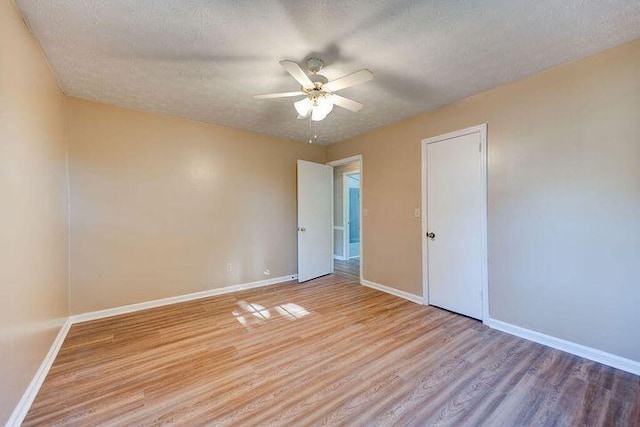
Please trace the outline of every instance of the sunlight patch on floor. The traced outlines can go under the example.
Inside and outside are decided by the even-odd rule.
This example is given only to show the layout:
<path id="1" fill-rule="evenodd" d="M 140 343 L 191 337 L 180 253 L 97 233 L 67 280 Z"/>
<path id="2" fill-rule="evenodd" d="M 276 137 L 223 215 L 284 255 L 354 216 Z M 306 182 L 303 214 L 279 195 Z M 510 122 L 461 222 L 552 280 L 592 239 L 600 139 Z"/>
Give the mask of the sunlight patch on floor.
<path id="1" fill-rule="evenodd" d="M 251 323 L 257 324 L 272 318 L 271 312 L 262 305 L 241 300 L 236 303 L 243 311 L 233 310 L 232 314 L 241 325 L 249 329 Z M 278 305 L 272 309 L 282 317 L 289 320 L 296 320 L 309 314 L 311 314 L 303 307 L 294 303 L 287 303 Z"/>

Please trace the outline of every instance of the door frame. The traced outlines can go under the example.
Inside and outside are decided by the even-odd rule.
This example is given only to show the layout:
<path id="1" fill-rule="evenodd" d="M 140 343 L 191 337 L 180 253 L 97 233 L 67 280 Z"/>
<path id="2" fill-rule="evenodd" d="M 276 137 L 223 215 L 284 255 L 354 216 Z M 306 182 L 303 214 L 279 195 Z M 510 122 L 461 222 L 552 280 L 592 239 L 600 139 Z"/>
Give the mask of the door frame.
<path id="1" fill-rule="evenodd" d="M 429 305 L 429 274 L 428 243 L 426 235 L 428 231 L 427 204 L 427 191 L 428 187 L 427 176 L 428 144 L 439 142 L 479 132 L 480 140 L 480 160 L 481 164 L 480 175 L 482 197 L 484 205 L 478 213 L 481 217 L 482 265 L 481 289 L 482 295 L 482 322 L 486 323 L 489 319 L 488 261 L 487 238 L 488 183 L 487 170 L 487 123 L 421 140 L 421 198 L 422 220 L 422 265 L 423 287 L 423 305 Z"/>
<path id="2" fill-rule="evenodd" d="M 360 180 L 360 209 L 359 213 L 360 219 L 360 228 L 359 232 L 360 238 L 360 256 L 359 260 L 360 262 L 359 279 L 361 284 L 364 279 L 364 273 L 363 234 L 364 227 L 363 218 L 363 202 L 364 172 L 363 156 L 360 154 L 328 162 L 325 164 L 334 167 L 358 161 L 359 162 Z M 334 215 L 332 211 L 332 230 L 334 223 Z M 333 240 L 333 233 L 332 238 Z"/>
<path id="3" fill-rule="evenodd" d="M 350 226 L 348 223 L 350 202 L 349 201 L 349 189 L 347 180 L 347 176 L 356 174 L 360 175 L 360 170 L 355 171 L 345 172 L 343 174 L 343 223 L 344 228 L 343 237 L 344 256 L 347 261 L 352 258 L 350 255 Z M 361 183 L 358 188 L 361 192 Z M 360 256 L 358 254 L 358 259 Z"/>

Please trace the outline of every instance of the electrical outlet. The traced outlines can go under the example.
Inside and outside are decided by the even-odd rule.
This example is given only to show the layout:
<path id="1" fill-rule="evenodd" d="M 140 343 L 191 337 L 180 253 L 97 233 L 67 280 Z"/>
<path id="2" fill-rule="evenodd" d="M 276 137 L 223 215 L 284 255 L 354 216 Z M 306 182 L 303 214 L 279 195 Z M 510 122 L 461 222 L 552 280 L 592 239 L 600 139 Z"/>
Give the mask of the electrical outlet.
<path id="1" fill-rule="evenodd" d="M 264 275 L 265 275 L 269 276 L 270 274 L 270 269 L 266 269 L 263 271 Z"/>
<path id="2" fill-rule="evenodd" d="M 414 211 L 414 217 L 419 218 L 420 216 L 420 210 L 419 208 L 415 208 Z"/>
<path id="3" fill-rule="evenodd" d="M 227 271 L 229 272 L 233 271 L 233 267 L 232 263 L 227 263 L 226 268 Z"/>
<path id="4" fill-rule="evenodd" d="M 368 209 L 364 208 L 362 211 L 362 215 L 366 217 L 367 215 L 368 217 Z"/>

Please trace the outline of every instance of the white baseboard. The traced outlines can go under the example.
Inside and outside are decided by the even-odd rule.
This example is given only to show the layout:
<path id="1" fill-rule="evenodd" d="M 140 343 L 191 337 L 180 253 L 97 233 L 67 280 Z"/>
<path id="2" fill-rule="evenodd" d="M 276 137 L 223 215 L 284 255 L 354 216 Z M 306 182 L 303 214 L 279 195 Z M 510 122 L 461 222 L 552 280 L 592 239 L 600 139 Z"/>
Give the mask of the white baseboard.
<path id="1" fill-rule="evenodd" d="M 640 362 L 629 359 L 579 344 L 548 335 L 491 318 L 485 324 L 492 328 L 560 350 L 631 373 L 636 375 L 640 375 Z"/>
<path id="2" fill-rule="evenodd" d="M 343 256 L 335 255 L 333 255 L 333 258 L 339 260 L 345 260 L 347 259 Z"/>
<path id="3" fill-rule="evenodd" d="M 50 349 L 6 424 L 5 427 L 19 427 L 26 416 L 60 349 L 72 324 L 99 319 L 180 302 L 189 301 L 222 294 L 272 285 L 298 279 L 296 273 L 284 276 L 247 283 L 223 287 L 200 292 L 183 295 L 145 302 L 75 315 L 69 317 L 61 328 Z"/>
<path id="4" fill-rule="evenodd" d="M 199 292 L 171 297 L 139 303 L 107 309 L 70 316 L 72 323 L 76 323 L 90 321 L 138 311 L 167 305 L 176 303 L 189 301 L 233 292 L 272 285 L 297 279 L 297 274 L 291 274 L 289 275 L 253 282 L 217 288 Z"/>
<path id="5" fill-rule="evenodd" d="M 365 286 L 408 300 L 421 305 L 423 304 L 423 297 L 403 291 L 373 282 L 367 280 L 361 279 L 360 283 Z"/>
<path id="6" fill-rule="evenodd" d="M 5 427 L 19 427 L 22 423 L 28 412 L 52 365 L 72 324 L 71 319 L 67 319 L 61 328 L 53 342 L 47 354 L 35 374 L 20 400 L 5 425 Z"/>

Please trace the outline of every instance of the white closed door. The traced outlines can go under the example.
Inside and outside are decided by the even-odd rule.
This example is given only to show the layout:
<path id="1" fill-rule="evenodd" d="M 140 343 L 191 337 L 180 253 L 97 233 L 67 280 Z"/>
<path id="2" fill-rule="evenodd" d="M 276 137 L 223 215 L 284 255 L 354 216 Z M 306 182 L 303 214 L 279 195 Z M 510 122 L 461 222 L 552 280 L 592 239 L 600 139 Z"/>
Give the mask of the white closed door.
<path id="1" fill-rule="evenodd" d="M 298 281 L 301 282 L 332 273 L 332 202 L 333 170 L 331 166 L 301 160 L 297 160 L 298 247 Z"/>
<path id="2" fill-rule="evenodd" d="M 429 304 L 478 319 L 483 319 L 483 278 L 486 266 L 485 248 L 484 243 L 486 202 L 485 189 L 486 181 L 481 142 L 482 133 L 479 131 L 441 140 L 433 139 L 426 145 L 426 171 L 427 205 L 426 228 L 424 238 L 427 243 L 427 275 Z"/>

